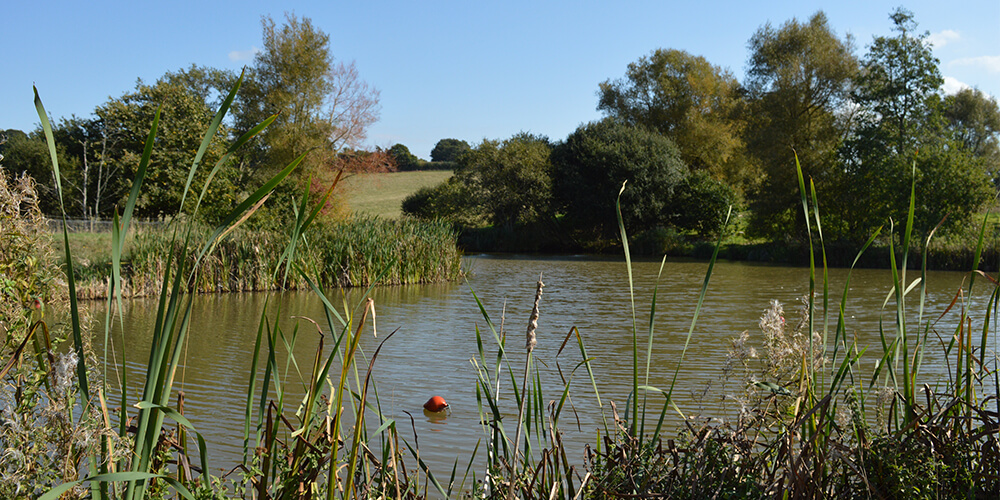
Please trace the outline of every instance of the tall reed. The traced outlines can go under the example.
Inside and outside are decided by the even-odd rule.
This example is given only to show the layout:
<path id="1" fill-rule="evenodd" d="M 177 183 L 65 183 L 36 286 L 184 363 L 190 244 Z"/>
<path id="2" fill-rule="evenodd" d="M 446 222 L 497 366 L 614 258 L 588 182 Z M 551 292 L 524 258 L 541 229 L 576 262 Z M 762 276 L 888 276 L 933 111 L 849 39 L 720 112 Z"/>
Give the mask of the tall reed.
<path id="1" fill-rule="evenodd" d="M 266 276 L 257 265 L 251 280 L 290 282 L 313 289 L 325 304 L 326 330 L 315 323 L 318 343 L 311 368 L 304 378 L 305 397 L 296 405 L 286 399 L 288 371 L 301 365 L 291 352 L 300 336 L 298 324 L 289 333 L 262 314 L 249 375 L 244 426 L 244 461 L 238 466 L 245 480 L 211 477 L 204 438 L 183 414 L 182 398 L 172 407 L 173 383 L 191 327 L 192 293 L 208 282 L 226 282 L 221 273 L 231 273 L 250 252 L 247 245 L 226 240 L 259 208 L 272 190 L 299 165 L 301 155 L 225 216 L 216 228 L 203 228 L 193 223 L 211 180 L 234 152 L 271 122 L 273 116 L 236 140 L 210 172 L 187 224 L 179 216 L 163 232 L 142 234 L 128 240 L 131 218 L 155 142 L 159 112 L 153 121 L 133 187 L 120 219 L 116 213 L 112 235 L 112 275 L 108 280 L 105 343 L 107 347 L 113 321 L 124 321 L 119 314 L 125 292 L 124 256 L 131 255 L 133 266 L 150 266 L 139 275 L 160 274 L 161 280 L 132 286 L 160 289 L 152 343 L 134 416 L 124 404 L 117 416 L 119 442 L 131 444 L 127 453 L 120 453 L 108 436 L 87 458 L 88 472 L 82 479 L 65 482 L 42 495 L 42 500 L 55 499 L 89 484 L 89 497 L 133 499 L 168 496 L 167 488 L 182 498 L 217 498 L 231 486 L 234 493 L 260 498 L 351 498 L 373 495 L 415 499 L 420 478 L 411 476 L 402 461 L 404 449 L 395 422 L 381 413 L 371 375 L 381 344 L 369 360 L 365 378 L 359 376 L 360 338 L 370 312 L 374 333 L 374 303 L 368 298 L 359 312 L 346 307 L 340 312 L 321 289 L 323 264 L 310 257 L 333 245 L 312 245 L 306 237 L 326 199 L 308 211 L 308 192 L 301 200 L 291 232 L 282 246 L 273 240 L 255 241 L 269 257 Z M 364 273 L 350 284 L 394 282 L 457 274 L 458 253 L 441 252 L 414 271 L 402 262 L 421 252 L 433 253 L 455 237 L 442 226 L 385 223 L 373 220 L 354 225 L 354 233 L 330 234 L 352 240 L 336 243 L 360 249 L 359 253 L 346 252 L 349 258 L 368 259 L 363 266 L 338 267 Z M 108 386 L 107 377 L 88 378 L 86 348 L 80 323 L 73 271 L 68 273 L 74 347 L 78 355 L 76 383 L 84 416 L 96 407 L 109 430 L 112 419 L 104 394 L 117 390 L 123 403 L 129 400 L 124 379 L 119 387 Z M 237 93 L 242 78 L 224 100 L 194 158 L 182 198 L 182 207 L 203 154 Z M 36 105 L 48 138 L 56 179 L 60 177 L 48 121 L 36 92 Z M 366 255 L 377 239 L 386 248 L 378 260 Z M 197 466 L 187 446 L 186 435 L 193 435 L 197 444 Z M 64 222 L 65 261 L 71 270 L 73 262 Z M 446 491 L 424 465 L 426 480 L 442 492 Z M 366 413 L 377 415 L 377 430 L 369 432 Z M 386 244 L 395 236 L 410 231 L 398 245 Z M 126 361 L 114 359 L 105 350 L 105 366 Z M 138 250 L 128 254 L 125 241 L 133 241 Z M 278 362 L 282 345 L 288 352 L 283 363 Z M 332 350 L 326 350 L 326 334 L 334 340 Z M 170 431 L 168 419 L 177 423 L 177 432 Z M 297 408 L 291 420 L 285 412 Z M 381 449 L 381 461 L 371 448 Z"/>
<path id="2" fill-rule="evenodd" d="M 380 276 L 383 284 L 414 284 L 457 280 L 462 275 L 461 257 L 453 230 L 442 222 L 411 219 L 394 220 L 375 217 L 357 217 L 343 221 L 311 223 L 308 234 L 288 234 L 269 229 L 236 228 L 216 243 L 214 252 L 200 262 L 200 271 L 189 284 L 186 292 L 237 292 L 285 289 L 308 289 L 308 284 L 296 273 L 288 272 L 289 259 L 285 257 L 289 241 L 298 242 L 292 250 L 296 259 L 324 287 L 350 286 L 361 287 L 372 285 L 376 276 Z M 186 258 L 191 265 L 197 251 L 213 233 L 214 228 L 195 223 L 191 232 L 191 240 L 184 246 L 174 238 L 171 227 L 143 227 L 136 230 L 122 256 L 122 289 L 127 296 L 153 296 L 160 290 L 168 259 Z M 78 294 L 83 298 L 104 298 L 107 293 L 101 262 L 94 262 L 95 270 L 80 269 L 79 273 L 89 277 Z"/>

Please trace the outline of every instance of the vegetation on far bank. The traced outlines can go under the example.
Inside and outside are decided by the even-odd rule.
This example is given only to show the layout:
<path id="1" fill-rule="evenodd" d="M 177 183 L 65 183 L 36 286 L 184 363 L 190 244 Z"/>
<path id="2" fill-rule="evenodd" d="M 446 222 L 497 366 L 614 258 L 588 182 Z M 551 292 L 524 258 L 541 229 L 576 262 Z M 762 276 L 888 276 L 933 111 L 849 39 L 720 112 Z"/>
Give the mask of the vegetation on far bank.
<path id="1" fill-rule="evenodd" d="M 463 273 L 455 233 L 448 224 L 406 219 L 388 219 L 372 216 L 359 216 L 340 222 L 314 224 L 296 251 L 300 266 L 309 270 L 315 283 L 322 287 L 347 287 L 425 283 L 457 280 Z M 284 266 L 285 250 L 290 233 L 270 229 L 240 228 L 234 231 L 217 243 L 214 256 L 201 264 L 202 272 L 186 286 L 193 292 L 238 292 L 289 289 L 306 289 L 311 285 L 299 274 L 290 271 Z M 171 247 L 174 229 L 164 225 L 138 228 L 128 240 L 123 258 L 123 293 L 128 296 L 151 296 L 160 289 L 169 258 L 180 258 L 199 246 L 213 232 L 207 226 L 196 226 L 187 248 Z M 75 275 L 78 282 L 76 295 L 82 299 L 105 298 L 108 292 L 106 280 L 113 261 L 107 251 L 111 240 L 111 234 L 74 233 L 69 237 L 75 253 Z"/>
<path id="2" fill-rule="evenodd" d="M 650 254 L 684 248 L 688 241 L 713 241 L 730 206 L 739 214 L 741 236 L 750 242 L 801 247 L 807 244 L 806 221 L 800 209 L 793 166 L 798 162 L 807 178 L 816 182 L 824 222 L 822 230 L 828 244 L 855 248 L 891 220 L 900 225 L 908 211 L 908 180 L 915 166 L 919 203 L 913 208 L 919 243 L 932 231 L 967 249 L 976 240 L 974 216 L 994 207 L 1000 174 L 1000 110 L 995 99 L 973 88 L 946 95 L 940 90 L 943 79 L 927 34 L 919 32 L 912 14 L 901 7 L 890 14 L 893 34 L 873 37 L 862 56 L 856 56 L 852 38 L 838 35 L 821 11 L 806 20 L 792 19 L 780 25 L 765 24 L 749 39 L 748 72 L 743 81 L 701 57 L 673 49 L 657 49 L 629 65 L 624 77 L 600 84 L 597 106 L 606 118 L 581 125 L 565 139 L 551 139 L 523 132 L 502 140 L 486 139 L 458 157 L 454 178 L 434 188 L 420 190 L 404 201 L 404 212 L 419 217 L 448 219 L 463 229 L 463 243 L 476 250 L 533 251 L 606 251 L 617 248 L 611 187 L 628 180 L 623 218 L 635 235 L 653 245 Z M 883 237 L 875 243 L 885 248 L 889 242 Z"/>
<path id="3" fill-rule="evenodd" d="M 284 167 L 301 151 L 308 152 L 288 181 L 279 186 L 254 220 L 274 228 L 289 225 L 298 194 L 307 188 L 317 201 L 341 169 L 360 173 L 438 169 L 443 179 L 434 187 L 415 183 L 400 210 L 415 217 L 448 220 L 462 232 L 461 245 L 473 251 L 609 252 L 619 249 L 609 187 L 627 181 L 625 222 L 633 229 L 640 252 L 697 255 L 713 241 L 730 206 L 739 217 L 739 239 L 729 246 L 728 256 L 790 261 L 778 247 L 806 245 L 805 221 L 797 206 L 792 166 L 796 152 L 806 177 L 815 180 L 824 212 L 824 234 L 832 250 L 857 246 L 891 219 L 898 224 L 907 209 L 904 180 L 914 165 L 919 179 L 915 229 L 922 236 L 934 229 L 949 242 L 944 251 L 967 254 L 975 215 L 992 208 L 1000 177 L 1000 108 L 994 98 L 972 88 L 947 95 L 941 90 L 942 76 L 933 48 L 909 11 L 899 8 L 890 13 L 891 33 L 873 37 L 860 51 L 850 36 L 838 34 L 821 11 L 806 19 L 762 26 L 748 39 L 747 72 L 742 78 L 696 54 L 661 47 L 629 64 L 621 78 L 610 78 L 598 85 L 596 105 L 605 118 L 581 125 L 565 138 L 547 138 L 528 132 L 471 143 L 455 138 L 440 139 L 425 162 L 402 144 L 358 150 L 378 112 L 378 92 L 360 78 L 353 64 L 337 61 L 331 56 L 329 36 L 306 19 L 289 14 L 281 26 L 268 16 L 262 20 L 263 48 L 243 75 L 201 66 L 172 71 L 98 107 L 91 118 L 62 119 L 53 128 L 56 154 L 64 166 L 66 210 L 74 216 L 110 218 L 126 197 L 141 157 L 143 132 L 160 105 L 163 125 L 158 145 L 150 154 L 156 168 L 136 206 L 137 216 L 159 218 L 173 211 L 188 180 L 186 160 L 201 147 L 195 131 L 208 125 L 221 98 L 238 80 L 245 86 L 212 142 L 205 147 L 203 162 L 226 158 L 199 213 L 209 224 L 249 194 L 248 189 Z M 0 151 L 9 170 L 30 172 L 39 183 L 39 204 L 49 217 L 57 213 L 58 204 L 42 131 L 12 131 L 0 132 Z M 347 182 L 326 203 L 322 216 L 334 221 L 348 216 L 350 204 L 381 213 L 397 213 L 385 198 L 369 209 L 359 183 Z M 237 150 L 226 154 L 225 147 L 265 120 L 270 124 Z M 200 172 L 189 180 L 196 189 L 208 179 Z M 888 248 L 884 238 L 875 247 Z"/>

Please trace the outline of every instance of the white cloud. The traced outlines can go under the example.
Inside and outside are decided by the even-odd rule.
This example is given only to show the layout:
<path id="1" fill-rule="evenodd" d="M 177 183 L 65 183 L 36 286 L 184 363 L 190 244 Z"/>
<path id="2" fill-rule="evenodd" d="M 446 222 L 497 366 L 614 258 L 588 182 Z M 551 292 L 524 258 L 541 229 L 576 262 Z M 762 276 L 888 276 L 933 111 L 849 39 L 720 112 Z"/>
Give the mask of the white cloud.
<path id="1" fill-rule="evenodd" d="M 231 51 L 229 54 L 229 59 L 232 61 L 244 61 L 252 59 L 261 50 L 255 47 L 251 47 L 251 49 L 243 51 Z"/>
<path id="2" fill-rule="evenodd" d="M 940 32 L 931 34 L 927 39 L 935 48 L 939 48 L 943 47 L 949 43 L 960 39 L 960 35 L 959 32 L 952 30 L 944 30 Z"/>
<path id="3" fill-rule="evenodd" d="M 971 88 L 971 86 L 952 77 L 946 76 L 944 78 L 944 82 L 941 88 L 945 95 L 949 95 L 954 94 L 964 89 Z"/>
<path id="4" fill-rule="evenodd" d="M 971 66 L 981 68 L 993 73 L 1000 73 L 1000 56 L 981 56 L 977 57 L 973 57 L 957 59 L 949 62 L 949 66 Z"/>

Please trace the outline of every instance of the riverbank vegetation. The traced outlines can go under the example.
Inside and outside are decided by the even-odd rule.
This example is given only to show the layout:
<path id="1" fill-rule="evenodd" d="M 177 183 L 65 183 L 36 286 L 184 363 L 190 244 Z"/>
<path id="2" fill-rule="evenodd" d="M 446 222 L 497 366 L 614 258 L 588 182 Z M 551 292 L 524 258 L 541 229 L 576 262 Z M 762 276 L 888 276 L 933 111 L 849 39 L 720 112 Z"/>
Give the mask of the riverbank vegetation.
<path id="1" fill-rule="evenodd" d="M 295 251 L 300 264 L 310 270 L 316 284 L 324 288 L 369 286 L 375 283 L 390 285 L 453 281 L 462 277 L 462 269 L 454 231 L 444 222 L 359 216 L 342 221 L 314 223 Z M 292 235 L 287 231 L 257 228 L 237 228 L 217 243 L 214 255 L 202 263 L 200 274 L 187 285 L 190 292 L 241 292 L 286 289 L 309 289 L 309 283 L 297 274 L 287 272 L 285 268 L 287 242 Z M 162 286 L 162 280 L 170 260 L 181 258 L 209 240 L 213 227 L 194 225 L 188 248 L 180 248 L 174 240 L 174 229 L 166 225 L 139 227 L 129 239 L 122 259 L 123 295 L 134 297 L 155 295 Z M 86 249 L 88 253 L 77 253 L 74 268 L 78 282 L 77 293 L 81 299 L 106 298 L 108 291 L 107 277 L 113 263 L 107 250 L 111 237 L 95 238 L 95 233 L 77 233 L 71 236 L 71 245 L 78 249 Z M 106 244 L 100 248 L 92 243 L 95 239 Z"/>
<path id="2" fill-rule="evenodd" d="M 643 243 L 636 250 L 648 254 L 701 255 L 696 247 L 710 247 L 728 207 L 736 209 L 736 238 L 727 242 L 726 257 L 782 261 L 807 245 L 805 222 L 797 206 L 793 156 L 797 154 L 806 176 L 816 182 L 824 212 L 824 235 L 837 262 L 849 262 L 854 249 L 887 220 L 906 217 L 909 168 L 916 163 L 920 204 L 915 209 L 915 231 L 925 236 L 933 227 L 944 241 L 934 253 L 970 254 L 977 227 L 972 219 L 994 206 L 1000 168 L 1000 111 L 994 98 L 972 88 L 946 95 L 940 90 L 943 80 L 926 33 L 920 33 L 911 13 L 900 8 L 891 14 L 893 34 L 875 37 L 858 56 L 852 38 L 836 34 L 821 11 L 810 18 L 761 27 L 749 40 L 748 71 L 742 82 L 702 57 L 673 49 L 657 49 L 628 66 L 624 77 L 600 84 L 597 107 L 606 118 L 582 126 L 559 141 L 523 132 L 505 140 L 485 140 L 458 158 L 455 177 L 433 189 L 421 189 L 404 202 L 404 212 L 419 217 L 448 219 L 463 230 L 462 244 L 469 250 L 595 252 L 618 251 L 608 186 L 630 181 L 634 188 L 626 194 L 626 222 Z M 884 253 L 890 244 L 885 235 L 874 243 Z M 968 261 L 958 255 L 933 264 Z"/>
<path id="3" fill-rule="evenodd" d="M 387 334 L 371 355 L 360 352 L 359 339 L 370 328 L 376 335 L 372 300 L 339 309 L 318 287 L 326 309 L 313 361 L 285 358 L 276 346 L 292 337 L 266 312 L 262 315 L 247 381 L 243 461 L 221 476 L 211 475 L 204 440 L 182 411 L 182 396 L 172 393 L 172 375 L 180 360 L 177 354 L 193 326 L 184 321 L 193 296 L 180 293 L 215 251 L 210 245 L 184 245 L 166 268 L 143 393 L 130 396 L 95 370 L 99 355 L 88 348 L 88 333 L 70 292 L 71 319 L 54 336 L 71 334 L 73 349 L 58 355 L 49 348 L 48 321 L 27 298 L 5 318 L 3 388 L 5 425 L 0 430 L 4 448 L 37 452 L 4 455 L 5 494 L 63 498 L 448 498 L 871 498 L 991 498 L 1000 492 L 1000 418 L 995 397 L 1000 390 L 995 329 L 990 311 L 998 305 L 1000 289 L 992 275 L 971 273 L 967 289 L 958 291 L 947 321 L 912 315 L 911 300 L 923 311 L 925 276 L 906 278 L 914 218 L 912 207 L 903 228 L 895 227 L 903 247 L 889 256 L 894 290 L 885 311 L 890 319 L 881 331 L 881 347 L 856 345 L 845 308 L 850 290 L 849 279 L 842 294 L 827 287 L 825 259 L 809 262 L 810 292 L 796 312 L 774 301 L 762 315 L 756 334 L 744 332 L 733 337 L 726 366 L 718 368 L 733 393 L 722 394 L 736 409 L 716 415 L 695 413 L 673 402 L 674 386 L 649 387 L 650 351 L 657 338 L 655 289 L 647 322 L 639 320 L 643 305 L 625 304 L 631 311 L 631 390 L 626 401 L 602 401 L 584 333 L 574 328 L 563 338 L 538 335 L 545 323 L 543 285 L 539 279 L 523 346 L 502 319 L 498 325 L 480 303 L 484 328 L 475 328 L 477 392 L 484 439 L 475 450 L 463 450 L 451 471 L 433 471 L 420 459 L 418 438 L 379 408 L 377 382 L 371 375 L 382 345 L 394 340 Z M 560 429 L 581 389 L 598 400 L 603 423 L 585 455 L 564 445 Z M 699 310 L 710 289 L 718 242 L 709 261 L 680 357 L 670 362 L 676 382 L 689 343 L 697 340 Z M 544 367 L 533 361 L 534 347 L 541 342 L 562 344 L 556 358 L 562 386 L 553 388 L 541 382 Z M 814 246 L 824 255 L 814 184 L 808 187 L 800 174 L 802 205 Z M 20 235 L 42 234 L 44 222 L 31 205 L 28 185 L 28 203 L 19 205 Z M 927 376 L 923 359 L 930 346 L 945 351 L 946 375 Z M 287 396 L 289 380 L 278 374 L 297 365 L 305 387 L 301 402 Z M 51 266 L 25 270 L 19 283 L 52 283 Z M 631 274 L 630 251 L 619 199 L 616 209 L 627 268 Z M 108 394 L 139 400 L 133 407 L 108 408 Z M 684 424 L 676 436 L 665 422 L 668 413 L 679 413 Z M 973 296 L 989 296 L 985 310 L 967 309 Z M 473 465 L 478 454 L 487 457 L 484 470 Z M 871 372 L 861 367 L 873 356 L 878 360 Z M 32 253 L 32 245 L 21 245 L 20 253 Z M 64 234 L 66 260 L 73 260 Z"/>

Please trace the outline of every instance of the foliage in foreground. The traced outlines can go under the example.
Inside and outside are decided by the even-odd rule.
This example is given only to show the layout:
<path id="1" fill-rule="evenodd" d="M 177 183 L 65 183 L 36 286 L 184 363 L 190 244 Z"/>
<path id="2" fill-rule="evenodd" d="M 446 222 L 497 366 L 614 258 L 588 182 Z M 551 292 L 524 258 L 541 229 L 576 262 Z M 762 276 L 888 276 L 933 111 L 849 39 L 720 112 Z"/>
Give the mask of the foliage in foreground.
<path id="1" fill-rule="evenodd" d="M 977 271 L 970 274 L 968 289 L 956 291 L 955 301 L 947 310 L 957 317 L 953 331 L 939 331 L 941 318 L 924 318 L 926 252 L 921 276 L 908 283 L 906 275 L 914 217 L 915 186 L 911 185 L 909 214 L 902 236 L 901 262 L 897 262 L 895 249 L 889 252 L 893 287 L 880 327 L 882 353 L 871 375 L 860 370 L 859 360 L 866 350 L 849 338 L 845 310 L 850 285 L 849 278 L 838 306 L 827 281 L 825 253 L 815 188 L 810 181 L 809 192 L 798 169 L 802 207 L 823 261 L 819 267 L 810 259 L 810 289 L 798 318 L 786 318 L 782 305 L 774 301 L 759 321 L 763 341 L 751 342 L 748 332 L 733 340 L 725 377 L 737 381 L 735 417 L 718 419 L 685 418 L 685 429 L 677 439 L 666 439 L 660 428 L 673 393 L 673 384 L 663 389 L 633 384 L 631 419 L 615 416 L 616 430 L 587 455 L 594 478 L 590 484 L 594 496 L 620 498 L 651 496 L 677 498 L 995 498 L 1000 492 L 1000 415 L 996 410 L 1000 384 L 997 348 L 988 344 L 1000 292 L 995 279 Z M 925 352 L 933 343 L 935 335 L 949 365 L 946 378 L 920 376 Z M 643 394 L 665 394 L 663 406 L 650 414 L 659 423 L 649 435 L 640 430 L 648 415 Z M 977 276 L 988 281 L 984 310 L 969 310 Z M 905 303 L 916 294 L 917 318 Z M 648 337 L 652 343 L 655 292 Z M 984 242 L 981 231 L 974 270 Z M 700 300 L 687 339 L 691 340 Z M 982 324 L 973 329 L 974 314 Z"/>

